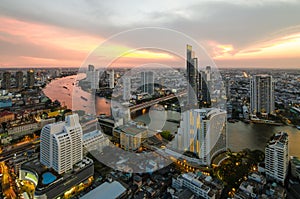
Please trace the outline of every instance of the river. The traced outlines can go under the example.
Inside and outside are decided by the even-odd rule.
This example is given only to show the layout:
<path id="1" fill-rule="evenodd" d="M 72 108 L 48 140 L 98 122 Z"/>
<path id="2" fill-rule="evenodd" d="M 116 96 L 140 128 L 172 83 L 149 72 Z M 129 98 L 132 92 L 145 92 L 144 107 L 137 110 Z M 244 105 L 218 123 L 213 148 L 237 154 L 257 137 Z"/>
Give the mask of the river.
<path id="1" fill-rule="evenodd" d="M 296 156 L 300 157 L 300 130 L 290 126 L 274 126 L 259 124 L 246 124 L 242 122 L 237 122 L 235 123 L 228 123 L 227 127 L 228 147 L 233 151 L 239 151 L 245 148 L 264 150 L 267 142 L 274 133 L 282 131 L 287 132 L 289 136 L 289 154 L 292 156 Z M 44 93 L 52 100 L 57 100 L 70 109 L 75 110 L 84 110 L 88 113 L 93 114 L 110 114 L 110 103 L 106 99 L 98 97 L 94 97 L 89 93 L 82 90 L 78 85 L 78 80 L 83 79 L 86 74 L 80 74 L 78 75 L 65 77 L 53 80 L 43 89 Z M 170 122 L 166 122 L 164 126 L 163 130 L 167 129 L 173 132 L 177 131 L 177 124 Z M 150 117 L 146 114 L 135 119 L 150 124 Z M 174 119 L 179 117 L 179 114 L 174 112 L 168 112 L 168 118 Z"/>

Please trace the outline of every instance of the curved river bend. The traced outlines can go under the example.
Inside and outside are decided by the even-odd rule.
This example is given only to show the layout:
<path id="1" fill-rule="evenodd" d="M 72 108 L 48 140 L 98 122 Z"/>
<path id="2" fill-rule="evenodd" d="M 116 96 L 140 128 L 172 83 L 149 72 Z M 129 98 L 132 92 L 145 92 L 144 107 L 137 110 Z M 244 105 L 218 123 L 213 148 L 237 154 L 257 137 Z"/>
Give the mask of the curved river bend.
<path id="1" fill-rule="evenodd" d="M 259 149 L 264 151 L 267 142 L 272 135 L 276 132 L 283 131 L 289 133 L 289 154 L 292 156 L 296 156 L 300 157 L 300 130 L 290 126 L 271 126 L 260 124 L 246 124 L 242 122 L 235 123 L 228 123 L 228 146 L 233 151 L 239 151 L 245 148 L 254 149 Z M 79 75 L 65 77 L 53 80 L 43 89 L 44 93 L 52 100 L 59 100 L 63 106 L 64 105 L 73 110 L 79 110 L 83 108 L 88 113 L 106 114 L 110 115 L 110 103 L 103 98 L 98 97 L 94 97 L 89 93 L 82 90 L 78 85 L 78 80 L 83 79 L 86 74 L 77 74 Z M 146 123 L 149 123 L 149 119 L 148 115 L 143 115 L 138 118 Z M 169 128 L 173 131 L 177 131 L 171 124 L 165 123 L 165 129 Z"/>

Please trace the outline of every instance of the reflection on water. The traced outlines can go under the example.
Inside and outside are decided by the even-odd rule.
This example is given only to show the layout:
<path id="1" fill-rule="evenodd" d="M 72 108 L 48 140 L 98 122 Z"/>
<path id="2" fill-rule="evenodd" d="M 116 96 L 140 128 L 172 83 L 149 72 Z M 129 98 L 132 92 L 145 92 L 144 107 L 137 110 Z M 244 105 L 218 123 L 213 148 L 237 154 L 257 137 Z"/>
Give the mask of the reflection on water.
<path id="1" fill-rule="evenodd" d="M 228 126 L 228 145 L 231 150 L 235 151 L 239 151 L 245 148 L 264 150 L 267 142 L 273 134 L 280 131 L 286 131 L 289 135 L 289 145 L 290 155 L 296 156 L 300 156 L 300 131 L 293 127 L 287 126 L 271 126 L 260 124 L 246 124 L 242 122 L 235 123 L 228 123 L 227 128 Z M 89 93 L 82 90 L 77 85 L 77 81 L 84 78 L 86 74 L 80 74 L 77 76 L 70 76 L 54 80 L 43 89 L 44 93 L 51 99 L 60 101 L 64 105 L 73 110 L 84 110 L 88 113 L 94 114 L 96 111 L 97 115 L 104 114 L 110 115 L 110 102 L 103 98 L 98 97 L 94 97 Z M 168 130 L 174 133 L 177 132 L 178 123 L 166 121 L 162 130 Z M 180 114 L 172 111 L 167 111 L 167 118 L 171 120 L 177 120 L 180 118 Z M 149 125 L 150 119 L 149 115 L 146 113 L 138 117 L 134 120 L 144 122 Z M 88 100 L 81 99 L 81 96 L 82 96 Z"/>
<path id="2" fill-rule="evenodd" d="M 300 147 L 298 143 L 300 143 L 300 131 L 294 127 L 288 126 L 275 126 L 260 124 L 246 124 L 242 122 L 238 122 L 236 123 L 228 123 L 228 146 L 234 151 L 239 151 L 244 148 L 255 149 L 259 149 L 264 151 L 266 144 L 270 139 L 270 138 L 274 133 L 283 131 L 288 133 L 289 137 L 289 154 L 292 156 L 300 156 Z"/>
<path id="3" fill-rule="evenodd" d="M 93 114 L 97 113 L 97 115 L 101 114 L 105 114 L 110 115 L 110 102 L 103 98 L 98 97 L 91 94 L 82 90 L 78 85 L 78 81 L 85 78 L 85 74 L 80 74 L 72 76 L 65 77 L 58 79 L 52 80 L 42 91 L 52 100 L 56 100 L 60 101 L 63 106 L 67 106 L 69 109 L 76 110 L 83 110 L 87 112 L 85 113 Z"/>

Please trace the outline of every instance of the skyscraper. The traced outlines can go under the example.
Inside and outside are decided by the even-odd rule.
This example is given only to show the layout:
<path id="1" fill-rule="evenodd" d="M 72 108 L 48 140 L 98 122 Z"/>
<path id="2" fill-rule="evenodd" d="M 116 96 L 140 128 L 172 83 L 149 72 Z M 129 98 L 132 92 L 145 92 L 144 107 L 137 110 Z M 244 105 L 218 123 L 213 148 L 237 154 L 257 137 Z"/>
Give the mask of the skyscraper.
<path id="1" fill-rule="evenodd" d="M 269 142 L 265 149 L 265 170 L 267 178 L 274 180 L 283 184 L 287 175 L 288 171 L 289 160 L 288 141 L 288 134 L 284 132 L 280 132 L 280 133 L 275 134 L 271 140 Z"/>
<path id="2" fill-rule="evenodd" d="M 197 79 L 198 73 L 198 62 L 197 58 L 194 57 L 194 53 L 192 50 L 192 46 L 189 45 L 188 44 L 186 49 L 187 51 L 186 63 L 187 67 L 187 80 L 189 85 L 188 86 L 188 97 L 187 102 L 189 107 L 194 107 L 197 105 L 198 93 Z"/>
<path id="3" fill-rule="evenodd" d="M 60 174 L 73 169 L 73 165 L 83 159 L 82 134 L 82 130 L 81 126 L 79 122 L 79 118 L 77 114 L 68 115 L 65 122 L 60 122 L 44 126 L 41 132 L 40 157 L 40 162 L 49 168 L 53 168 L 56 172 Z"/>
<path id="4" fill-rule="evenodd" d="M 131 81 L 130 77 L 123 77 L 123 100 L 125 101 L 129 101 L 130 99 L 131 85 Z"/>
<path id="5" fill-rule="evenodd" d="M 94 71 L 95 69 L 94 65 L 88 65 L 88 71 Z"/>
<path id="6" fill-rule="evenodd" d="M 100 71 L 99 78 L 99 87 L 102 88 L 107 88 L 109 85 L 109 72 L 105 70 L 104 71 Z"/>
<path id="7" fill-rule="evenodd" d="M 32 70 L 28 70 L 27 73 L 27 87 L 32 88 L 34 85 L 35 81 L 34 70 L 30 69 Z"/>
<path id="8" fill-rule="evenodd" d="M 147 71 L 145 72 L 141 72 L 141 82 L 142 92 L 148 93 L 152 95 L 154 92 L 154 73 L 151 71 Z"/>
<path id="9" fill-rule="evenodd" d="M 211 66 L 206 66 L 205 73 L 206 77 L 206 81 L 209 82 L 210 82 L 212 78 L 211 75 Z"/>
<path id="10" fill-rule="evenodd" d="M 226 112 L 219 109 L 213 108 L 204 108 L 202 109 L 194 109 L 187 111 L 182 114 L 182 118 L 178 132 L 175 138 L 175 143 L 174 147 L 182 151 L 189 151 L 193 152 L 199 156 L 200 160 L 203 165 L 210 165 L 212 158 L 220 152 L 225 151 L 227 147 L 226 136 Z"/>
<path id="11" fill-rule="evenodd" d="M 250 96 L 250 104 L 251 112 L 254 113 L 260 112 L 263 113 L 273 113 L 275 108 L 274 99 L 274 83 L 271 75 L 254 75 L 251 80 L 250 83 L 250 87 L 251 91 Z"/>
<path id="12" fill-rule="evenodd" d="M 9 72 L 5 72 L 3 73 L 2 88 L 5 89 L 10 89 L 11 85 L 11 73 Z"/>
<path id="13" fill-rule="evenodd" d="M 112 90 L 114 88 L 115 84 L 115 79 L 114 70 L 112 69 L 109 76 L 109 86 Z"/>
<path id="14" fill-rule="evenodd" d="M 201 105 L 204 107 L 210 107 L 211 103 L 210 92 L 209 88 L 210 84 L 210 81 L 207 81 L 207 79 L 210 79 L 210 74 L 209 77 L 205 71 L 201 71 L 199 76 L 200 78 L 199 77 L 199 82 L 201 82 L 200 84 L 201 88 L 200 86 L 201 94 Z"/>
<path id="15" fill-rule="evenodd" d="M 86 73 L 86 79 L 90 84 L 91 87 L 89 88 L 94 89 L 98 89 L 99 87 L 99 72 L 97 69 L 96 71 L 94 65 L 88 65 L 88 71 Z"/>
<path id="16" fill-rule="evenodd" d="M 17 73 L 16 71 L 16 78 L 15 76 L 16 82 L 16 87 L 19 89 L 23 88 L 23 72 L 22 71 L 18 71 Z"/>

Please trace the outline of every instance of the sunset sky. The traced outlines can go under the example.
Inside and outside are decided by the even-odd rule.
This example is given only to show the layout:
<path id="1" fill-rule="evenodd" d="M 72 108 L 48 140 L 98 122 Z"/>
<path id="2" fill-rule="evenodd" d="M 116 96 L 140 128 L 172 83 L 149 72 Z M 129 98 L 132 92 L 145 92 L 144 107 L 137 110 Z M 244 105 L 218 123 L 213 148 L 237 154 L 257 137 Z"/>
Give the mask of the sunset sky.
<path id="1" fill-rule="evenodd" d="M 163 0 L 144 0 L 120 1 L 112 0 L 108 1 L 90 0 L 39 1 L 29 0 L 20 1 L 14 0 L 2 0 L 0 6 L 0 67 L 32 67 L 55 66 L 77 67 L 82 65 L 91 52 L 112 36 L 124 31 L 146 27 L 157 27 L 175 30 L 190 37 L 202 46 L 219 67 L 237 67 L 300 68 L 300 1 L 296 0 L 233 0 L 229 1 L 215 0 L 200 1 L 196 0 L 185 1 Z M 147 62 L 163 63 L 174 65 L 184 65 L 183 61 L 178 59 L 173 54 L 163 50 L 156 50 L 154 45 L 152 49 L 136 49 L 137 43 L 154 42 L 158 37 L 146 32 L 143 37 L 131 38 L 125 41 L 114 42 L 111 46 L 106 46 L 105 53 L 100 55 L 104 60 L 120 52 L 126 52 L 118 61 L 117 65 L 129 66 Z M 177 38 L 170 36 L 168 39 L 175 43 Z M 186 46 L 182 46 L 178 51 L 184 51 Z"/>

